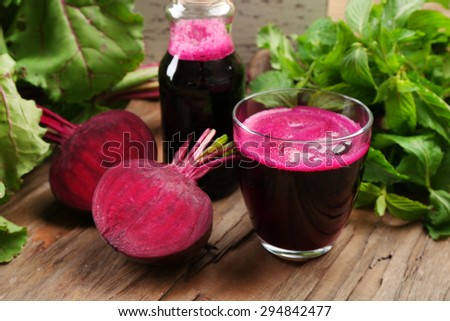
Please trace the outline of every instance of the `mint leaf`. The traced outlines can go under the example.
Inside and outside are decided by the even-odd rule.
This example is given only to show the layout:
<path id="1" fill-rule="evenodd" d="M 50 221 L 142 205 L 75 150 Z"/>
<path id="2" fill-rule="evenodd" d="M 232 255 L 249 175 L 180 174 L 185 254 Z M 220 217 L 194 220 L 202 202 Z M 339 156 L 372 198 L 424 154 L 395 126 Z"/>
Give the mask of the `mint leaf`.
<path id="1" fill-rule="evenodd" d="M 430 182 L 429 182 L 424 174 L 424 168 L 419 159 L 414 155 L 408 154 L 403 156 L 399 164 L 396 169 L 399 173 L 403 173 L 408 175 L 408 181 L 415 183 L 422 186 L 429 187 Z"/>
<path id="2" fill-rule="evenodd" d="M 404 134 L 413 131 L 417 125 L 417 118 L 415 101 L 412 92 L 417 90 L 417 86 L 408 80 L 402 80 L 395 76 L 386 80 L 380 87 L 376 101 L 384 100 L 386 113 L 385 118 L 385 123 L 388 129 L 389 129 L 394 133 Z"/>
<path id="3" fill-rule="evenodd" d="M 412 221 L 417 220 L 423 218 L 427 214 L 430 209 L 430 207 L 420 202 L 412 200 L 402 196 L 396 194 L 388 193 L 386 196 L 386 203 L 388 211 L 394 216 L 402 220 L 407 221 Z"/>
<path id="4" fill-rule="evenodd" d="M 259 76 L 250 83 L 250 88 L 253 93 L 274 89 L 291 88 L 294 86 L 294 83 L 290 77 L 285 73 L 281 71 L 267 71 Z"/>
<path id="5" fill-rule="evenodd" d="M 397 40 L 398 33 L 380 26 L 376 34 L 373 35 L 369 46 L 373 53 L 373 59 L 380 72 L 389 75 L 393 76 L 397 74 L 400 69 L 402 65 L 402 56 L 397 53 L 397 46 L 398 38 Z"/>
<path id="6" fill-rule="evenodd" d="M 408 179 L 408 176 L 400 173 L 396 170 L 392 164 L 388 162 L 382 152 L 371 147 L 369 150 L 365 163 L 364 176 L 364 181 L 373 183 L 376 182 L 386 184 L 391 184 L 396 182 L 400 182 Z"/>
<path id="7" fill-rule="evenodd" d="M 300 66 L 298 62 L 297 56 L 292 46 L 290 41 L 279 28 L 271 24 L 268 24 L 260 29 L 257 35 L 257 46 L 260 48 L 264 48 L 269 50 L 271 59 L 271 65 L 274 70 L 282 70 L 292 78 L 295 79 L 300 79 L 304 73 L 304 71 Z"/>
<path id="8" fill-rule="evenodd" d="M 418 91 L 415 93 L 418 119 L 418 123 L 424 127 L 429 128 L 435 131 L 450 143 L 450 106 L 441 98 L 434 93 L 423 86 L 420 86 Z"/>
<path id="9" fill-rule="evenodd" d="M 299 57 L 301 61 L 310 64 L 318 58 L 331 52 L 332 52 L 337 40 L 337 24 L 328 18 L 323 18 L 315 21 L 310 25 L 303 35 L 297 37 L 296 39 L 299 52 Z"/>
<path id="10" fill-rule="evenodd" d="M 386 193 L 384 189 L 383 191 L 378 197 L 376 200 L 374 209 L 375 215 L 379 216 L 380 217 L 384 216 L 387 206 L 386 197 Z"/>
<path id="11" fill-rule="evenodd" d="M 428 41 L 432 39 L 441 33 L 450 34 L 450 18 L 441 12 L 437 11 L 429 10 L 420 10 L 413 13 L 408 19 L 407 24 L 408 29 L 420 31 L 422 32 L 424 36 L 422 41 Z"/>
<path id="12" fill-rule="evenodd" d="M 422 7 L 426 0 L 390 0 L 385 3 L 383 18 L 384 17 L 384 25 L 390 29 L 392 29 L 403 27 L 410 16 L 412 14 L 416 11 L 422 8 Z"/>
<path id="13" fill-rule="evenodd" d="M 272 68 L 278 70 L 282 69 L 283 65 L 286 68 L 290 69 L 290 73 L 295 77 L 302 73 L 295 58 L 295 53 L 289 40 L 284 34 L 278 27 L 271 24 L 268 24 L 260 29 L 257 35 L 257 46 L 260 48 L 264 48 L 270 50 L 271 64 Z"/>
<path id="14" fill-rule="evenodd" d="M 0 216 L 0 263 L 5 263 L 9 262 L 17 255 L 22 251 L 22 249 L 26 242 L 27 237 L 27 233 L 26 228 L 17 226 L 11 222 Z"/>
<path id="15" fill-rule="evenodd" d="M 21 177 L 30 171 L 48 155 L 50 145 L 44 142 L 42 138 L 46 130 L 38 126 L 41 116 L 41 112 L 32 101 L 22 99 L 18 93 L 13 80 L 14 62 L 8 55 L 4 54 L 0 56 L 0 182 L 5 186 L 7 191 L 17 191 L 21 183 Z"/>
<path id="16" fill-rule="evenodd" d="M 340 77 L 342 69 L 342 62 L 352 44 L 358 40 L 347 25 L 341 21 L 336 26 L 336 41 L 332 49 L 328 49 L 328 51 L 314 61 L 313 81 L 319 85 L 319 87 L 326 87 L 342 81 L 341 77 Z"/>
<path id="17" fill-rule="evenodd" d="M 143 18 L 131 11 L 133 0 L 115 1 L 74 0 L 68 1 L 48 0 L 22 1 L 16 14 L 17 18 L 9 29 L 7 38 L 11 54 L 17 62 L 17 68 L 22 71 L 21 77 L 28 82 L 44 89 L 51 99 L 56 101 L 75 102 L 89 100 L 97 94 L 107 89 L 124 77 L 126 73 L 137 68 L 143 58 L 143 43 L 142 38 Z"/>
<path id="18" fill-rule="evenodd" d="M 361 43 L 356 42 L 352 46 L 350 50 L 344 58 L 343 65 L 342 73 L 342 77 L 347 83 L 352 84 L 356 86 L 377 87 L 373 78 L 369 65 L 369 60 L 368 55 L 366 50 Z"/>
<path id="19" fill-rule="evenodd" d="M 430 187 L 431 183 L 431 178 L 437 171 L 443 159 L 443 152 L 439 145 L 434 141 L 434 137 L 429 135 L 425 136 L 413 136 L 409 137 L 403 136 L 384 134 L 377 134 L 374 138 L 372 145 L 381 149 L 392 144 L 397 144 L 403 148 L 406 153 L 414 156 L 416 162 L 415 171 L 408 171 L 408 173 L 412 174 L 416 177 L 420 175 L 424 186 Z"/>
<path id="20" fill-rule="evenodd" d="M 271 53 L 275 52 L 282 42 L 286 41 L 287 39 L 286 37 L 279 27 L 272 24 L 267 25 L 260 28 L 257 34 L 256 43 L 259 48 L 269 49 Z"/>
<path id="21" fill-rule="evenodd" d="M 358 208 L 366 207 L 374 204 L 379 196 L 382 194 L 382 189 L 376 185 L 371 183 L 366 182 L 362 182 L 359 189 L 356 201 L 354 206 Z"/>
<path id="22" fill-rule="evenodd" d="M 292 88 L 294 85 L 293 81 L 284 72 L 280 71 L 269 71 L 262 74 L 255 79 L 250 83 L 250 87 L 253 93 L 269 90 L 277 89 Z M 297 105 L 297 94 L 294 92 L 281 92 L 277 94 L 263 95 L 253 98 L 268 108 L 283 106 L 288 107 L 292 107 Z"/>
<path id="23" fill-rule="evenodd" d="M 350 0 L 347 5 L 345 13 L 345 17 L 348 24 L 353 31 L 363 35 L 366 29 L 368 23 L 373 1 L 371 0 Z"/>
<path id="24" fill-rule="evenodd" d="M 444 156 L 442 160 L 441 164 L 434 176 L 432 177 L 431 181 L 431 185 L 433 189 L 440 190 L 445 190 L 450 192 L 450 151 L 447 151 Z"/>
<path id="25" fill-rule="evenodd" d="M 428 218 L 425 224 L 425 226 L 430 236 L 435 240 L 445 237 L 450 236 L 450 196 L 449 192 L 441 190 L 433 191 L 435 190 L 430 190 L 430 201 L 433 207 L 433 209 Z"/>

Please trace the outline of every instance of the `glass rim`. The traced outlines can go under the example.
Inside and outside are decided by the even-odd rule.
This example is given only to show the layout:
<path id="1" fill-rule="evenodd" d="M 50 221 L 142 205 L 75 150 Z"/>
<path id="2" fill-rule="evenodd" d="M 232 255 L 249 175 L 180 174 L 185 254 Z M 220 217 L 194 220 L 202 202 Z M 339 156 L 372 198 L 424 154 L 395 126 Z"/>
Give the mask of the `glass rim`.
<path id="1" fill-rule="evenodd" d="M 238 108 L 245 102 L 259 96 L 280 92 L 305 92 L 314 93 L 321 92 L 341 97 L 349 101 L 351 101 L 362 107 L 368 116 L 368 120 L 366 124 L 357 131 L 345 136 L 333 138 L 333 142 L 340 141 L 345 141 L 359 136 L 370 130 L 373 124 L 374 117 L 370 109 L 362 102 L 352 97 L 336 92 L 317 89 L 303 88 L 284 88 L 282 89 L 275 89 L 267 90 L 252 94 L 240 100 L 235 106 L 232 113 L 233 122 L 237 124 L 241 128 L 251 134 L 283 142 L 304 143 L 316 142 L 321 143 L 328 143 L 327 138 L 307 140 L 290 139 L 274 137 L 266 134 L 263 134 L 248 127 L 239 120 L 236 115 Z M 312 107 L 321 108 L 317 106 L 309 106 Z M 284 105 L 279 107 L 285 107 Z"/>

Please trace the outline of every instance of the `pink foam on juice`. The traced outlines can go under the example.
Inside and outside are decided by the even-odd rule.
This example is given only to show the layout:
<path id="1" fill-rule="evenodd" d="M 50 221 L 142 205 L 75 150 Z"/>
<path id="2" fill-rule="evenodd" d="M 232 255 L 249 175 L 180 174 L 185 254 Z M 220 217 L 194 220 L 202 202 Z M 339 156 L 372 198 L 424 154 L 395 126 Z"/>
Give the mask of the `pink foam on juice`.
<path id="1" fill-rule="evenodd" d="M 182 19 L 174 22 L 171 26 L 171 35 L 168 50 L 172 56 L 178 56 L 180 60 L 203 61 L 218 60 L 224 58 L 234 52 L 234 46 L 230 35 L 227 30 L 225 20 L 218 18 L 213 18 L 209 19 Z"/>
<path id="2" fill-rule="evenodd" d="M 246 119 L 243 125 L 252 131 L 260 134 L 260 135 L 240 129 L 235 134 L 235 141 L 242 154 L 267 166 L 282 169 L 298 171 L 318 171 L 334 169 L 350 165 L 365 155 L 369 147 L 369 143 L 363 135 L 345 138 L 361 130 L 360 125 L 343 115 L 319 108 L 299 106 L 292 108 L 281 108 L 269 109 L 255 114 Z"/>

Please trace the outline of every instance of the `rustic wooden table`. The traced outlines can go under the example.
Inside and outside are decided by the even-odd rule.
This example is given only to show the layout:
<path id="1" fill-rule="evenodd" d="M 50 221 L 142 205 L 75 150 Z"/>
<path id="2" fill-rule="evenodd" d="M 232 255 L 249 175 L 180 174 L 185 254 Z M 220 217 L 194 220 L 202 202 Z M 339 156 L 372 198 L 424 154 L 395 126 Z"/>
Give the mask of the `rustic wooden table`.
<path id="1" fill-rule="evenodd" d="M 59 204 L 51 194 L 48 181 L 49 164 L 45 163 L 27 176 L 22 190 L 9 202 L 0 208 L 0 213 L 15 223 L 28 227 L 29 239 L 22 253 L 9 264 L 0 265 L 0 300 L 446 300 L 450 299 L 450 240 L 435 242 L 426 235 L 420 224 L 396 226 L 396 222 L 380 221 L 371 212 L 355 210 L 347 226 L 331 252 L 324 256 L 305 263 L 294 263 L 283 261 L 271 255 L 262 248 L 254 234 L 239 190 L 227 198 L 214 203 L 214 225 L 210 243 L 218 249 L 203 252 L 195 262 L 169 267 L 156 267 L 139 264 L 128 260 L 113 250 L 101 239 L 89 215 L 73 211 Z M 159 103 L 133 102 L 128 108 L 140 115 L 159 137 Z"/>

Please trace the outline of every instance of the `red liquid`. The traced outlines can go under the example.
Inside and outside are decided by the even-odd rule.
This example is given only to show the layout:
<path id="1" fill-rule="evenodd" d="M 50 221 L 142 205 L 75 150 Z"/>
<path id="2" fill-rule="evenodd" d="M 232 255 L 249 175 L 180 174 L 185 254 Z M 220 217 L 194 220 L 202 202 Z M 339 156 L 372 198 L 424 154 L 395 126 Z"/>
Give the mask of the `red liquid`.
<path id="1" fill-rule="evenodd" d="M 218 135 L 227 134 L 231 140 L 232 134 L 232 111 L 237 102 L 243 98 L 245 90 L 245 75 L 244 68 L 239 58 L 234 52 L 234 47 L 222 21 L 217 19 L 208 20 L 183 20 L 173 25 L 171 29 L 171 41 L 168 52 L 162 60 L 160 65 L 159 80 L 161 103 L 163 137 L 166 144 L 164 148 L 164 155 L 165 161 L 171 161 L 174 154 L 191 133 L 195 133 L 195 137 L 199 138 L 202 132 L 207 128 L 215 128 Z M 232 192 L 237 186 L 237 176 L 236 169 L 222 167 L 211 172 L 199 181 L 199 186 L 205 190 L 211 198 L 220 198 Z"/>
<path id="2" fill-rule="evenodd" d="M 304 144 L 294 145 L 290 152 L 280 152 L 280 144 L 272 145 L 270 151 L 261 147 L 262 139 L 258 142 L 260 147 L 246 148 L 245 143 L 258 137 L 245 132 L 239 127 L 235 131 L 235 139 L 243 157 L 240 170 L 240 180 L 242 193 L 257 235 L 266 242 L 281 249 L 304 251 L 319 249 L 332 244 L 337 238 L 348 220 L 361 178 L 363 160 L 368 148 L 368 144 L 354 140 L 351 146 L 340 155 L 330 155 L 330 150 L 321 154 L 320 148 L 316 145 L 301 156 L 305 159 L 291 157 L 296 152 L 303 151 Z M 305 139 L 318 139 L 330 131 L 337 137 L 337 130 L 343 136 L 358 129 L 359 125 L 338 115 L 323 110 L 305 107 L 289 109 L 285 114 L 281 109 L 266 111 L 252 116 L 243 123 L 250 128 L 275 133 L 276 138 Z M 285 121 L 290 121 L 299 128 L 292 130 Z M 334 151 L 343 152 L 339 145 Z M 298 162 L 288 163 L 294 159 Z M 308 115 L 301 111 L 308 111 Z M 299 126 L 300 122 L 306 126 Z"/>

